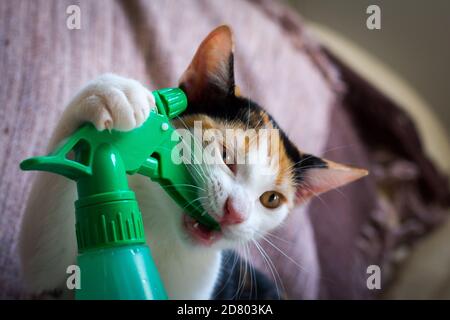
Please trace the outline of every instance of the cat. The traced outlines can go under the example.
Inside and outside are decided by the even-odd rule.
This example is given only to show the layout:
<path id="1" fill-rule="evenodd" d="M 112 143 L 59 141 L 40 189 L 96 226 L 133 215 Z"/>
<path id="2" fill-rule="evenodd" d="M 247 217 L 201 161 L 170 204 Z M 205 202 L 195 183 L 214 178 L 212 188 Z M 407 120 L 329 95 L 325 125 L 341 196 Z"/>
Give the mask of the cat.
<path id="1" fill-rule="evenodd" d="M 253 142 L 244 139 L 231 150 L 219 139 L 210 143 L 222 151 L 221 163 L 202 165 L 203 181 L 198 188 L 198 196 L 203 208 L 221 224 L 221 232 L 213 231 L 199 224 L 183 212 L 158 185 L 139 175 L 129 176 L 129 186 L 135 191 L 143 217 L 146 237 L 169 297 L 173 299 L 211 299 L 221 274 L 222 254 L 226 249 L 235 249 L 242 243 L 253 241 L 281 224 L 294 206 L 303 203 L 313 196 L 366 176 L 367 170 L 354 168 L 304 153 L 297 149 L 269 114 L 255 102 L 242 96 L 234 82 L 234 43 L 231 29 L 227 26 L 219 26 L 210 33 L 199 46 L 190 64 L 180 79 L 179 86 L 188 96 L 188 109 L 174 124 L 177 128 L 191 128 L 200 121 L 204 130 L 214 129 L 219 133 L 229 129 L 275 129 L 278 133 L 278 152 L 264 154 L 268 161 L 250 164 L 233 161 L 233 150 L 248 157 L 254 149 L 248 147 Z M 31 293 L 62 290 L 67 298 L 72 296 L 66 288 L 66 267 L 76 263 L 75 221 L 73 203 L 76 199 L 76 188 L 73 182 L 55 175 L 40 173 L 33 185 L 20 231 L 19 248 L 23 278 Z M 49 143 L 49 150 L 83 123 L 90 122 L 99 130 L 117 130 L 126 131 L 141 126 L 156 104 L 150 91 L 137 81 L 112 74 L 105 74 L 87 84 L 69 103 Z"/>

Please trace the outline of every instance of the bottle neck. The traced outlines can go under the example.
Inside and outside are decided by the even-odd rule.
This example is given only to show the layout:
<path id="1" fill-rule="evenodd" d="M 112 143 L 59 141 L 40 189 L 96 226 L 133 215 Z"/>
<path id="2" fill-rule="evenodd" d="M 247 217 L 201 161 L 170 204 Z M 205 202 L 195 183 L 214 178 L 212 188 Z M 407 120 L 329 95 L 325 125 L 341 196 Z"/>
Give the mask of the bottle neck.
<path id="1" fill-rule="evenodd" d="M 77 180 L 78 199 L 75 203 L 76 207 L 76 232 L 79 252 L 101 248 L 145 243 L 145 239 L 142 218 L 134 193 L 129 188 L 124 164 L 120 155 L 113 145 L 105 143 L 92 150 L 92 175 Z"/>

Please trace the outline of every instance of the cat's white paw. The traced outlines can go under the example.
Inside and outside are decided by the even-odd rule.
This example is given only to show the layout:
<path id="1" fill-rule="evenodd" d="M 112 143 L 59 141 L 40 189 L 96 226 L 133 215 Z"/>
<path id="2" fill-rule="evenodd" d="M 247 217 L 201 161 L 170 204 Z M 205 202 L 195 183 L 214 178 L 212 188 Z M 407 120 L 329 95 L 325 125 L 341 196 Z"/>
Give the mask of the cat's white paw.
<path id="1" fill-rule="evenodd" d="M 136 80 L 125 78 L 112 74 L 104 74 L 87 85 L 82 91 L 77 102 L 78 105 L 77 112 L 79 119 L 93 123 L 98 130 L 111 129 L 122 131 L 129 131 L 143 124 L 147 118 L 152 108 L 155 108 L 155 101 L 152 93 Z"/>

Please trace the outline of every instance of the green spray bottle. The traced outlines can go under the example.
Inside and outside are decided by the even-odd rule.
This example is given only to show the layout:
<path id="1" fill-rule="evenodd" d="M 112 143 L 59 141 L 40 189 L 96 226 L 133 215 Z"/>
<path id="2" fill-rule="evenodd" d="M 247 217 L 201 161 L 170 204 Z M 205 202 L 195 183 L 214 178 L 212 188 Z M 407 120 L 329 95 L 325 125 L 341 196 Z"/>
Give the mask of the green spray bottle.
<path id="1" fill-rule="evenodd" d="M 134 192 L 128 188 L 127 175 L 141 174 L 160 184 L 173 200 L 181 206 L 185 212 L 201 223 L 213 229 L 219 229 L 218 223 L 195 204 L 196 194 L 183 186 L 196 183 L 185 164 L 172 160 L 172 150 L 180 142 L 180 138 L 169 121 L 187 108 L 187 100 L 183 90 L 176 88 L 160 89 L 153 92 L 157 108 L 152 111 L 143 125 L 129 132 L 109 131 L 97 131 L 92 124 L 86 124 L 65 140 L 48 156 L 29 158 L 20 164 L 21 169 L 47 171 L 62 175 L 75 181 L 77 185 L 78 199 L 75 203 L 76 225 L 76 232 L 78 251 L 77 263 L 80 269 L 81 287 L 75 294 L 76 299 L 168 299 L 157 269 L 145 240 L 143 221 Z M 74 158 L 67 158 L 70 153 L 74 154 Z"/>

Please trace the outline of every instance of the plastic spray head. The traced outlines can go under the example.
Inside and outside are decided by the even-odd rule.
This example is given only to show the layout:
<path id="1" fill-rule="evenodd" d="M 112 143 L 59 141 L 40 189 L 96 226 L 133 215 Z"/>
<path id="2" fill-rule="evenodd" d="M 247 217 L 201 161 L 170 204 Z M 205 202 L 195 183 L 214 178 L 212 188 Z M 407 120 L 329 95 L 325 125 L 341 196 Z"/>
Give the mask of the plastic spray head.
<path id="1" fill-rule="evenodd" d="M 111 131 L 97 131 L 92 124 L 85 124 L 73 134 L 64 141 L 48 156 L 30 158 L 19 164 L 22 170 L 38 170 L 51 172 L 62 175 L 77 182 L 78 196 L 77 209 L 118 200 L 134 199 L 134 194 L 128 187 L 126 174 L 140 174 L 146 176 L 159 183 L 177 204 L 189 215 L 209 228 L 217 230 L 221 228 L 219 224 L 201 208 L 196 190 L 185 186 L 196 185 L 196 181 L 185 164 L 179 161 L 173 161 L 173 150 L 181 140 L 169 120 L 183 112 L 187 106 L 187 99 L 183 91 L 178 88 L 169 88 L 152 92 L 155 98 L 157 109 L 152 111 L 144 124 L 138 128 L 127 132 Z M 69 159 L 68 154 L 75 153 L 75 159 Z M 86 217 L 79 217 L 77 212 L 77 221 Z"/>

